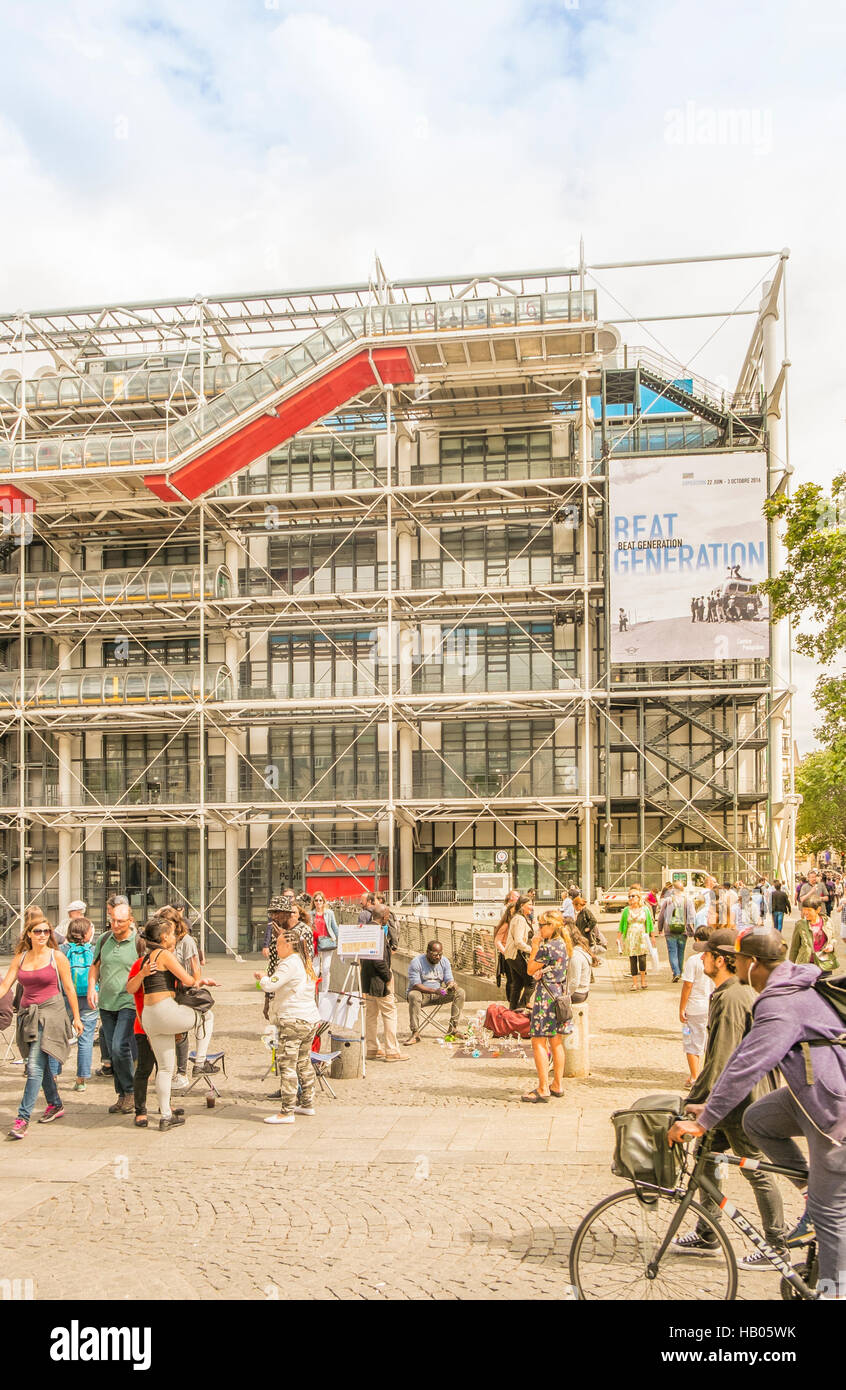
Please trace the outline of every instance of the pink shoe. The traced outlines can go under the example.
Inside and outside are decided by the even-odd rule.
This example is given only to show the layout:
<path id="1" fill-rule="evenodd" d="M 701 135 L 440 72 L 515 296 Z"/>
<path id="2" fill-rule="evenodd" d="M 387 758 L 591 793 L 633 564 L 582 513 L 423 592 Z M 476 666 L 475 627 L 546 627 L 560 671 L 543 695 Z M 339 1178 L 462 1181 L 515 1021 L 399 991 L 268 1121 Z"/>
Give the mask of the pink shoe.
<path id="1" fill-rule="evenodd" d="M 9 1132 L 9 1136 L 14 1139 L 23 1139 L 28 1128 L 28 1121 L 18 1118 L 14 1122 L 12 1129 Z"/>
<path id="2" fill-rule="evenodd" d="M 64 1117 L 65 1113 L 64 1108 L 60 1102 L 58 1105 L 51 1104 L 47 1106 L 43 1115 L 38 1122 L 41 1123 L 49 1123 L 57 1119 Z"/>

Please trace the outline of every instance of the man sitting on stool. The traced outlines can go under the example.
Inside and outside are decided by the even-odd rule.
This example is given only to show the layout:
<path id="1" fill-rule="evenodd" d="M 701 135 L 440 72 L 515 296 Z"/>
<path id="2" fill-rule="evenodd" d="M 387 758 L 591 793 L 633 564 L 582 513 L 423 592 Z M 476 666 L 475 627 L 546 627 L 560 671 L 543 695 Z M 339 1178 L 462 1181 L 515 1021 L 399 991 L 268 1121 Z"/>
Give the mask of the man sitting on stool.
<path id="1" fill-rule="evenodd" d="M 421 1008 L 447 1002 L 451 1005 L 449 1031 L 454 1033 L 459 1025 L 461 1011 L 465 1000 L 465 992 L 455 985 L 452 970 L 448 959 L 444 956 L 442 943 L 435 940 L 428 943 L 426 952 L 418 955 L 410 962 L 408 973 L 408 997 L 410 1028 L 409 1044 L 422 1041 L 419 1034 L 421 1018 Z"/>

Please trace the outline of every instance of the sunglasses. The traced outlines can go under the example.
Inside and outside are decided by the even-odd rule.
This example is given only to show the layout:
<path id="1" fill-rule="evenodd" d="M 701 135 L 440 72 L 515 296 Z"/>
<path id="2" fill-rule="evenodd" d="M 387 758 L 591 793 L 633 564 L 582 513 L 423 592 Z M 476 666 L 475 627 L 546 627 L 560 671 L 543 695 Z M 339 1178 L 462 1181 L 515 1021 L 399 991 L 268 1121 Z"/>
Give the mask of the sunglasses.
<path id="1" fill-rule="evenodd" d="M 37 928 L 30 928 L 29 934 L 32 935 L 37 934 L 41 934 L 48 935 L 51 929 L 44 927 L 39 927 Z"/>

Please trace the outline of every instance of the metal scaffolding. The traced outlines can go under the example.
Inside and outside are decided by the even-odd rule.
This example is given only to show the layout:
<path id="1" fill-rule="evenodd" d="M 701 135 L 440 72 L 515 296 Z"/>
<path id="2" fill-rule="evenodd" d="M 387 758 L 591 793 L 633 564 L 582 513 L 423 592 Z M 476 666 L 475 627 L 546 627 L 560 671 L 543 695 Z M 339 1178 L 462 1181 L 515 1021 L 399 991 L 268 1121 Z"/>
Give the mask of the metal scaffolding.
<path id="1" fill-rule="evenodd" d="M 372 849 L 374 874 L 406 902 L 462 860 L 500 844 L 554 896 L 575 872 L 586 892 L 650 872 L 667 845 L 689 845 L 713 867 L 783 868 L 790 858 L 790 633 L 773 628 L 773 662 L 681 663 L 616 671 L 609 660 L 608 476 L 617 455 L 642 448 L 664 400 L 702 425 L 702 449 L 768 448 L 770 491 L 788 484 L 783 380 L 772 330 L 783 305 L 785 253 L 759 253 L 770 274 L 760 308 L 742 303 L 722 317 L 756 314 L 753 336 L 733 393 L 712 385 L 666 351 L 623 344 L 620 324 L 719 316 L 711 309 L 635 318 L 598 319 L 603 275 L 628 263 L 357 285 L 0 316 L 0 491 L 8 489 L 4 573 L 0 575 L 0 742 L 5 754 L 0 891 L 9 934 L 32 896 L 51 910 L 118 887 L 107 861 L 117 837 L 138 868 L 138 908 L 177 897 L 195 909 L 211 948 L 249 949 L 267 891 L 276 891 L 274 839 L 287 836 L 286 878 L 301 878 L 295 844 L 347 864 L 343 846 Z M 374 384 L 194 499 L 178 493 L 179 467 L 300 384 L 275 366 L 316 332 L 326 338 L 326 361 L 341 348 L 330 327 L 340 317 L 353 325 L 373 364 Z M 391 341 L 409 354 L 414 383 L 382 381 L 370 344 Z M 470 770 L 479 738 L 507 765 Z M 608 424 L 610 403 L 628 405 L 623 427 Z M 321 363 L 308 357 L 297 370 L 319 384 Z M 307 565 L 272 559 L 310 545 Z M 482 649 L 481 670 L 467 657 L 468 632 Z M 163 469 L 163 495 L 150 491 L 151 468 Z M 644 410 L 640 387 L 658 392 Z"/>

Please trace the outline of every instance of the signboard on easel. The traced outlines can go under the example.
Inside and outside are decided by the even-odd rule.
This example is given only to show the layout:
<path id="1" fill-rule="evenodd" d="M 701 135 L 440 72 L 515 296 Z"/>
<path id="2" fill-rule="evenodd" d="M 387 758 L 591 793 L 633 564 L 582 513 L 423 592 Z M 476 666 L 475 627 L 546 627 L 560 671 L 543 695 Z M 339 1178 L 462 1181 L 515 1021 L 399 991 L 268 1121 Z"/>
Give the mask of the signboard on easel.
<path id="1" fill-rule="evenodd" d="M 356 960 L 378 960 L 384 957 L 385 937 L 382 925 L 378 923 L 338 925 L 338 954 L 340 958 Z"/>

